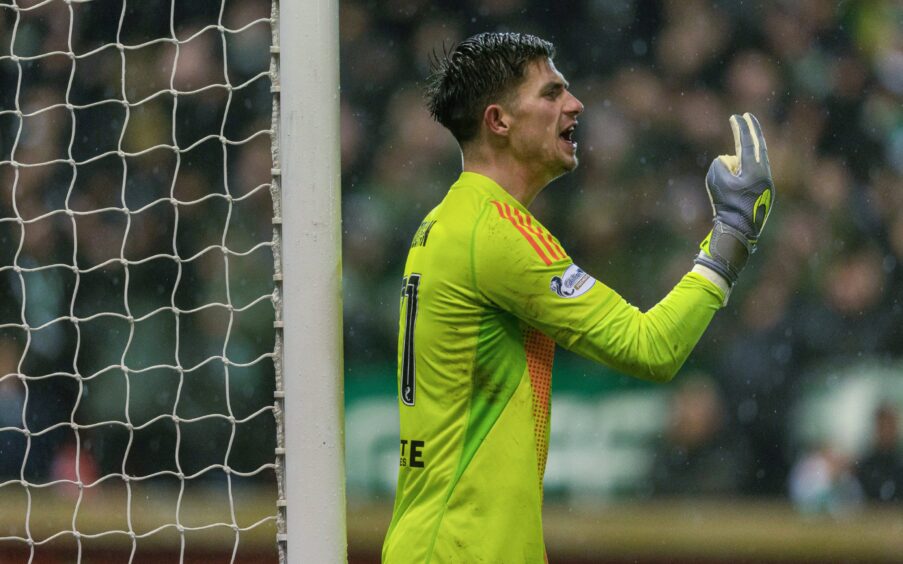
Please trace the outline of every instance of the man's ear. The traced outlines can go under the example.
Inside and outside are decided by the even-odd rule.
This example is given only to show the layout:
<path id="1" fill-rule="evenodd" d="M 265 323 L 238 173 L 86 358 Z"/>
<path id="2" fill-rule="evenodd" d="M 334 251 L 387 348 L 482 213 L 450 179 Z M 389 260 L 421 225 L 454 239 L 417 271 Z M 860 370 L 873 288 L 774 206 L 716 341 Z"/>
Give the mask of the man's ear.
<path id="1" fill-rule="evenodd" d="M 497 104 L 490 104 L 484 111 L 483 120 L 489 132 L 496 135 L 507 136 L 510 130 L 510 120 L 509 116 L 501 106 Z"/>

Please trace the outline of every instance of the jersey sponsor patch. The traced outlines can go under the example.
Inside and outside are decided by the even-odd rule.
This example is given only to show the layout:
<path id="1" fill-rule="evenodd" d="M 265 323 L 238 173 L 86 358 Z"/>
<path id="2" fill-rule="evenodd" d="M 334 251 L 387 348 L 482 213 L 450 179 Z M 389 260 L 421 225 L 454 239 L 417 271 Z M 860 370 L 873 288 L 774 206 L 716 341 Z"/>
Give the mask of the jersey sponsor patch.
<path id="1" fill-rule="evenodd" d="M 550 286 L 551 291 L 564 298 L 575 298 L 585 293 L 595 284 L 596 280 L 576 265 L 572 263 L 564 272 L 561 276 L 555 276 L 551 279 Z"/>

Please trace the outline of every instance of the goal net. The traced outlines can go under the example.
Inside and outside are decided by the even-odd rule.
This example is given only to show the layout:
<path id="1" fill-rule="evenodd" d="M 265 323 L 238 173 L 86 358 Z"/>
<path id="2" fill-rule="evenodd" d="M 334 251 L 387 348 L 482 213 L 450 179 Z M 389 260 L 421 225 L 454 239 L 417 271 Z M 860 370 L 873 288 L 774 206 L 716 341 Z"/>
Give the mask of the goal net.
<path id="1" fill-rule="evenodd" d="M 223 561 L 284 561 L 285 518 L 281 434 L 281 284 L 280 249 L 278 155 L 278 5 L 266 0 L 13 0 L 0 6 L 0 302 L 0 561 L 81 561 L 93 554 L 122 555 L 117 561 L 189 560 L 224 555 Z"/>

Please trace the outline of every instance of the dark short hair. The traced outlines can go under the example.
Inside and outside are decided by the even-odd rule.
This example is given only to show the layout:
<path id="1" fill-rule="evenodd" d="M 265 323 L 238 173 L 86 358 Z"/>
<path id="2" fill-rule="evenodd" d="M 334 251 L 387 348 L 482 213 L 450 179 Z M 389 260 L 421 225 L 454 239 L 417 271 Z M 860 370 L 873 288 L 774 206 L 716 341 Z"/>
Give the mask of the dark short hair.
<path id="1" fill-rule="evenodd" d="M 433 54 L 430 63 L 430 72 L 425 91 L 426 104 L 433 118 L 448 129 L 461 145 L 476 137 L 485 107 L 509 93 L 523 81 L 527 64 L 542 58 L 554 59 L 555 49 L 551 43 L 532 35 L 520 33 L 480 33 L 462 41 L 451 50 Z"/>

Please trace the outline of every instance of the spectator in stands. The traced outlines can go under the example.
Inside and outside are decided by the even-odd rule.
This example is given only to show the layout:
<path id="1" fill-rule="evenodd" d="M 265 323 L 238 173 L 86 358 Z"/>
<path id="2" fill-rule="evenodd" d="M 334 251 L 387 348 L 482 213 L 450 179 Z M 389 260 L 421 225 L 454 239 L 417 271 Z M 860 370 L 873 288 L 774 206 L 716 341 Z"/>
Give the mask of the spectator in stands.
<path id="1" fill-rule="evenodd" d="M 876 411 L 874 417 L 874 443 L 870 452 L 856 466 L 856 473 L 867 499 L 876 502 L 903 502 L 903 451 L 900 446 L 899 421 L 899 413 L 897 407 L 885 402 Z"/>
<path id="2" fill-rule="evenodd" d="M 856 510 L 862 502 L 862 488 L 852 472 L 848 458 L 829 445 L 824 445 L 816 450 L 806 453 L 792 468 L 789 481 L 789 495 L 795 506 L 803 513 L 827 513 L 833 516 L 842 516 Z"/>
<path id="3" fill-rule="evenodd" d="M 22 458 L 24 454 L 26 440 L 24 434 L 20 430 L 22 426 L 22 415 L 24 407 L 25 393 L 24 387 L 15 375 L 19 357 L 21 353 L 19 345 L 12 340 L 0 340 L 0 428 L 6 427 L 12 429 L 0 432 L 0 481 L 18 476 L 21 470 Z"/>
<path id="4" fill-rule="evenodd" d="M 652 471 L 653 495 L 709 496 L 738 494 L 745 485 L 752 462 L 747 444 L 743 438 L 733 435 L 726 424 L 726 415 L 723 401 L 714 381 L 703 375 L 686 376 L 671 401 L 668 427 L 662 442 L 658 447 Z"/>

